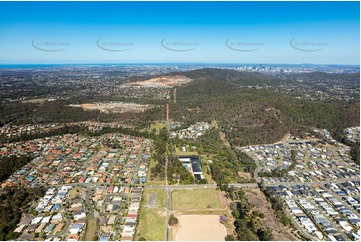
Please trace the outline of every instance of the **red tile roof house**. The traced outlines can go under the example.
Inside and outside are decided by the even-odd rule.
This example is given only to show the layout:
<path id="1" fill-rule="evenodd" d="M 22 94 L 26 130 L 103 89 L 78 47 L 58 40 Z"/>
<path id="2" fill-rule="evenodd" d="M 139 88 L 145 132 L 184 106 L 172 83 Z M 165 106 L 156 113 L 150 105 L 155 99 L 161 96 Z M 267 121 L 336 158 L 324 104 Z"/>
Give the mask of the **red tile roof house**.
<path id="1" fill-rule="evenodd" d="M 113 186 L 110 186 L 108 190 L 108 193 L 112 193 L 114 188 Z"/>
<path id="2" fill-rule="evenodd" d="M 5 182 L 1 184 L 2 188 L 3 188 L 7 186 L 13 187 L 17 185 L 11 182 L 5 181 L 7 182 Z"/>

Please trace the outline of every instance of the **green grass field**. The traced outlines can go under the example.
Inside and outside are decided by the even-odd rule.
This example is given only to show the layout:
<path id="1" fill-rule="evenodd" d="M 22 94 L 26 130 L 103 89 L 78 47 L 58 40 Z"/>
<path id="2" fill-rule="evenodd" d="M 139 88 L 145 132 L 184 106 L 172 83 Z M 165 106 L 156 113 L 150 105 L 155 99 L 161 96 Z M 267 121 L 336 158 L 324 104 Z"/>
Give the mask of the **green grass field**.
<path id="1" fill-rule="evenodd" d="M 156 129 L 156 132 L 159 133 L 159 130 L 163 128 L 163 127 L 167 127 L 166 122 L 164 121 L 158 121 L 152 124 L 148 127 L 142 130 L 146 130 L 151 131 L 154 129 Z"/>
<path id="2" fill-rule="evenodd" d="M 224 209 L 218 196 L 215 189 L 211 189 L 206 189 L 182 190 L 176 190 L 172 191 L 172 210 L 201 210 L 207 213 L 207 210 Z"/>
<path id="3" fill-rule="evenodd" d="M 139 240 L 142 237 L 147 240 L 158 241 L 165 241 L 165 214 L 166 198 L 166 194 L 165 190 L 161 189 L 147 189 L 147 187 L 144 191 L 144 199 L 142 203 L 140 214 L 139 223 L 135 240 Z M 154 208 L 147 207 L 149 203 L 149 198 L 151 194 L 156 194 L 156 204 Z"/>
<path id="4" fill-rule="evenodd" d="M 75 186 L 70 190 L 69 195 L 70 199 L 73 199 L 77 197 L 81 197 L 86 193 L 87 189 L 81 186 Z"/>
<path id="5" fill-rule="evenodd" d="M 40 98 L 38 99 L 31 99 L 23 101 L 21 102 L 26 103 L 43 103 L 48 99 Z"/>
<path id="6" fill-rule="evenodd" d="M 85 240 L 87 241 L 91 241 L 94 240 L 95 234 L 97 227 L 97 223 L 96 219 L 88 219 L 87 224 L 87 228 L 85 236 Z"/>
<path id="7" fill-rule="evenodd" d="M 176 155 L 198 155 L 198 152 L 196 151 L 182 151 L 180 148 L 176 147 Z"/>
<path id="8" fill-rule="evenodd" d="M 147 206 L 149 202 L 149 198 L 151 194 L 156 194 L 156 206 L 155 208 L 161 209 L 165 209 L 166 205 L 166 193 L 164 189 L 158 189 L 146 188 L 144 191 L 144 196 L 143 205 Z"/>
<path id="9" fill-rule="evenodd" d="M 136 240 L 138 240 L 142 237 L 146 239 L 146 240 L 157 241 L 164 241 L 165 239 L 165 215 L 161 216 L 159 210 L 157 209 L 147 209 L 145 213 L 141 212 L 140 217 L 140 224 L 139 222 L 136 238 Z"/>

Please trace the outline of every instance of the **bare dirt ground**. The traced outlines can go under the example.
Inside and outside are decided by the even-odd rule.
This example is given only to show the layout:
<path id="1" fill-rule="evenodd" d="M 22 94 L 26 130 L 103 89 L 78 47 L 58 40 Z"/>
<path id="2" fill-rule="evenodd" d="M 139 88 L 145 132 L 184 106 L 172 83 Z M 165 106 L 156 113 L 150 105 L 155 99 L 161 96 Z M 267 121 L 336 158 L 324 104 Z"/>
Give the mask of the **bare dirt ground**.
<path id="1" fill-rule="evenodd" d="M 219 215 L 182 215 L 178 217 L 179 222 L 179 226 L 176 227 L 174 236 L 176 241 L 224 241 L 227 234 L 226 229 L 219 221 Z"/>
<path id="2" fill-rule="evenodd" d="M 216 192 L 218 197 L 221 202 L 223 207 L 228 208 L 229 208 L 231 203 L 232 203 L 232 200 L 231 199 L 226 197 L 225 194 L 227 194 L 223 191 L 217 189 Z M 231 211 L 230 208 L 229 211 Z"/>
<path id="3" fill-rule="evenodd" d="M 178 76 L 166 76 L 155 78 L 150 79 L 142 81 L 126 83 L 124 86 L 141 86 L 162 87 L 171 87 L 183 85 L 192 82 L 192 79 L 189 78 L 181 75 L 176 75 Z"/>
<path id="4" fill-rule="evenodd" d="M 217 189 L 217 194 L 223 206 L 227 208 L 227 214 L 223 214 L 227 216 L 227 220 L 225 223 L 226 228 L 227 230 L 227 234 L 236 236 L 235 228 L 234 223 L 235 222 L 234 218 L 232 214 L 232 210 L 230 208 L 230 204 L 232 203 L 232 199 L 226 197 L 225 195 L 226 193 Z"/>
<path id="5" fill-rule="evenodd" d="M 290 241 L 299 240 L 291 233 L 291 229 L 288 228 L 284 226 L 278 221 L 273 212 L 271 205 L 267 200 L 265 196 L 258 187 L 257 189 L 245 189 L 246 195 L 250 202 L 255 205 L 254 209 L 258 211 L 263 213 L 265 216 L 265 218 L 261 220 L 262 223 L 264 227 L 271 227 L 273 231 L 274 236 L 274 240 L 281 241 Z"/>
<path id="6" fill-rule="evenodd" d="M 242 179 L 247 180 L 252 179 L 252 177 L 251 173 L 239 171 L 238 170 L 237 175 Z"/>
<path id="7" fill-rule="evenodd" d="M 291 134 L 289 133 L 287 134 L 280 140 L 274 143 L 275 144 L 281 143 L 286 141 L 290 138 Z"/>
<path id="8" fill-rule="evenodd" d="M 150 208 L 154 208 L 156 206 L 156 202 L 157 194 L 155 193 L 151 193 L 149 197 L 149 200 L 148 205 Z"/>
<path id="9" fill-rule="evenodd" d="M 143 105 L 134 103 L 114 102 L 109 102 L 107 103 L 94 103 L 76 104 L 72 104 L 68 106 L 75 107 L 80 107 L 84 109 L 85 110 L 98 110 L 105 113 L 117 113 L 132 112 L 139 113 L 137 112 L 142 112 L 154 106 L 150 105 Z"/>

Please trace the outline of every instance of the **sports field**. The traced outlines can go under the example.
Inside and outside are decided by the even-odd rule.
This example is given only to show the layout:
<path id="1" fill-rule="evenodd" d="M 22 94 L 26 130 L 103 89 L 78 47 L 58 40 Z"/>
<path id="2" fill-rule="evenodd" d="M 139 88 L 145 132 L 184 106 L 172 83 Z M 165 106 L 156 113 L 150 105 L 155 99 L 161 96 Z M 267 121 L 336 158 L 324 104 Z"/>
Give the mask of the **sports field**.
<path id="1" fill-rule="evenodd" d="M 204 189 L 184 190 L 176 190 L 172 191 L 172 210 L 180 211 L 189 210 L 203 210 L 201 211 L 213 210 L 224 209 L 218 196 L 215 189 L 209 188 Z"/>
<path id="2" fill-rule="evenodd" d="M 219 221 L 219 215 L 182 215 L 178 217 L 179 225 L 177 229 L 175 229 L 174 240 L 179 241 L 224 241 L 227 234 L 226 229 Z"/>
<path id="3" fill-rule="evenodd" d="M 172 240 L 183 241 L 185 240 L 190 241 L 202 241 L 206 240 L 211 241 L 215 240 L 220 241 L 224 240 L 227 233 L 225 226 L 219 222 L 220 216 L 227 213 L 227 209 L 223 206 L 215 188 L 203 188 L 200 189 L 173 190 L 171 194 L 171 212 L 175 214 L 179 221 L 179 224 L 171 228 Z"/>

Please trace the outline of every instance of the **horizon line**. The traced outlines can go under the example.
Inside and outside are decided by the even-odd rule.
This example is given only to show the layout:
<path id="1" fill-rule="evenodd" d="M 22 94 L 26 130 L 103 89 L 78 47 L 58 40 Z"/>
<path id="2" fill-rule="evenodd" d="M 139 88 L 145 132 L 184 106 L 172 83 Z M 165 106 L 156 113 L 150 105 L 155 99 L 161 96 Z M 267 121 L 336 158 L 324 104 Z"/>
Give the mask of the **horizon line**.
<path id="1" fill-rule="evenodd" d="M 186 64 L 190 65 L 191 64 L 224 65 L 319 65 L 330 66 L 334 65 L 347 66 L 360 66 L 360 63 L 356 64 L 333 63 L 278 63 L 256 62 L 248 62 L 250 63 L 244 62 L 83 62 L 61 63 L 1 63 L 0 61 L 0 65 L 128 65 L 161 64 Z"/>

